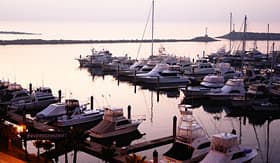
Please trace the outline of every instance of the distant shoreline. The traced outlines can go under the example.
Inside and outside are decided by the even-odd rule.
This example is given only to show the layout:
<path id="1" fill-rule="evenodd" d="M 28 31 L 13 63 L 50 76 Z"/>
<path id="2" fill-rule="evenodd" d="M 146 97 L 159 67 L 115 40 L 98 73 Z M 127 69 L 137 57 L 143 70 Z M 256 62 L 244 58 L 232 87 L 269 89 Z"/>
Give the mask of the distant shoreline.
<path id="1" fill-rule="evenodd" d="M 35 33 L 23 32 L 9 31 L 0 31 L 0 34 L 4 34 L 17 35 L 41 35 L 41 33 Z"/>
<path id="2" fill-rule="evenodd" d="M 92 44 L 117 43 L 149 43 L 153 41 L 149 39 L 143 40 L 136 40 L 138 39 L 132 40 L 134 39 L 130 40 L 53 40 L 33 39 L 19 39 L 17 40 L 0 40 L 0 45 L 34 45 L 53 44 Z M 203 42 L 220 41 L 215 39 L 208 40 L 210 38 L 204 39 L 201 37 L 200 36 L 198 40 L 197 38 L 191 39 L 158 39 L 152 40 L 157 43 L 164 42 Z"/>

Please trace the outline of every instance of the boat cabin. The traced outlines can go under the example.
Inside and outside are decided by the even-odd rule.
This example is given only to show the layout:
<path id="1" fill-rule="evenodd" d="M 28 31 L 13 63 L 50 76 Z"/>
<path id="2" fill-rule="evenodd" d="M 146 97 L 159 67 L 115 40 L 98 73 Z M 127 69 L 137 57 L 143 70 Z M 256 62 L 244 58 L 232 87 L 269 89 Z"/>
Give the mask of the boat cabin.
<path id="1" fill-rule="evenodd" d="M 237 135 L 229 133 L 219 133 L 221 134 L 213 135 L 211 145 L 211 150 L 216 151 L 223 153 L 232 152 L 230 151 L 229 151 L 231 147 L 239 145 L 238 144 L 238 142 Z"/>

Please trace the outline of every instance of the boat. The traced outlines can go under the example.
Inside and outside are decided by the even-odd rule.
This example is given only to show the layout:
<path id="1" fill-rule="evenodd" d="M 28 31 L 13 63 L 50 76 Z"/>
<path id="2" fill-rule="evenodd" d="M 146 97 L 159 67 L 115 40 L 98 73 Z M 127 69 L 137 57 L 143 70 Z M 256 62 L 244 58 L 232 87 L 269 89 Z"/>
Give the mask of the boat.
<path id="1" fill-rule="evenodd" d="M 204 76 L 209 74 L 213 74 L 215 71 L 215 70 L 212 64 L 208 62 L 208 60 L 204 58 L 200 58 L 202 59 L 197 59 L 195 64 L 190 66 L 190 68 L 185 70 L 184 73 L 184 74 L 194 76 Z"/>
<path id="2" fill-rule="evenodd" d="M 246 93 L 246 97 L 249 98 L 253 99 L 257 98 L 261 98 L 268 97 L 269 93 L 268 85 L 263 83 L 253 83 L 249 85 L 248 88 L 247 92 Z"/>
<path id="3" fill-rule="evenodd" d="M 232 99 L 234 97 L 240 97 L 245 96 L 246 90 L 245 91 L 244 80 L 242 79 L 229 79 L 222 88 L 212 89 L 208 93 L 204 94 L 211 100 L 219 100 L 217 101 L 226 100 L 224 101 Z"/>
<path id="4" fill-rule="evenodd" d="M 62 103 L 60 102 L 51 104 L 47 107 L 41 111 L 36 114 L 36 118 L 37 120 L 48 121 L 48 120 L 51 121 L 56 120 L 57 117 L 61 116 L 66 114 L 68 112 L 65 110 L 73 110 L 77 107 L 80 107 L 79 102 L 78 100 L 74 99 L 66 99 L 64 103 Z"/>
<path id="5" fill-rule="evenodd" d="M 187 90 L 186 88 L 181 88 L 181 91 L 184 93 L 185 97 L 199 98 L 204 97 L 205 94 L 209 92 L 210 92 L 211 89 L 222 88 L 224 85 L 224 77 L 220 75 L 219 75 L 209 74 L 211 75 L 206 75 L 203 79 L 199 86 L 187 86 Z"/>
<path id="6" fill-rule="evenodd" d="M 97 67 L 101 68 L 103 64 L 106 64 L 111 62 L 112 60 L 112 53 L 111 53 L 107 50 L 101 49 L 103 50 L 97 51 L 93 48 L 94 49 L 91 49 L 92 54 L 84 57 L 83 58 L 80 54 L 80 57 L 75 59 L 79 61 L 80 67 Z"/>
<path id="7" fill-rule="evenodd" d="M 215 73 L 222 75 L 224 78 L 226 80 L 238 77 L 242 76 L 241 75 L 241 73 L 239 72 L 237 72 L 231 67 L 230 63 L 227 63 L 221 62 L 216 64 L 215 65 Z"/>
<path id="8" fill-rule="evenodd" d="M 89 130 L 89 135 L 93 138 L 102 139 L 109 138 L 122 135 L 136 131 L 138 127 L 143 121 L 143 119 L 139 119 L 133 120 L 124 117 L 122 108 L 105 108 L 104 111 L 104 115 L 103 120 L 94 127 Z"/>
<path id="9" fill-rule="evenodd" d="M 136 60 L 129 59 L 131 58 L 126 55 L 125 56 L 115 57 L 114 56 L 112 61 L 113 62 L 111 62 L 107 64 L 103 64 L 102 66 L 102 70 L 105 72 L 119 72 L 119 71 L 128 69 L 134 62 Z"/>
<path id="10" fill-rule="evenodd" d="M 101 121 L 104 114 L 104 111 L 99 109 L 91 110 L 87 109 L 83 109 L 83 107 L 76 107 L 73 113 L 72 114 L 66 113 L 68 114 L 58 117 L 57 116 L 57 120 L 54 124 L 59 127 L 67 127 L 71 126 L 82 125 L 91 123 L 92 124 L 96 124 Z"/>
<path id="11" fill-rule="evenodd" d="M 26 111 L 31 111 L 40 110 L 44 108 L 53 103 L 55 103 L 59 101 L 59 98 L 54 96 L 52 93 L 52 92 L 51 88 L 47 87 L 39 87 L 30 94 L 27 94 L 27 91 L 26 93 L 20 95 L 25 96 L 27 97 L 28 101 L 24 100 L 19 100 L 16 102 L 12 102 L 9 106 L 9 108 L 14 110 L 21 111 L 24 109 Z M 31 99 L 31 101 L 29 101 L 29 99 L 30 97 Z"/>
<path id="12" fill-rule="evenodd" d="M 89 124 L 94 124 L 94 125 L 101 121 L 104 114 L 104 111 L 100 109 L 94 109 L 96 110 L 91 109 L 87 109 L 87 104 L 81 105 L 77 105 L 77 102 L 73 101 L 69 101 L 69 104 L 66 104 L 65 111 L 66 109 L 66 114 L 58 117 L 56 118 L 56 122 L 53 124 L 59 127 L 60 127 L 79 126 Z"/>
<path id="13" fill-rule="evenodd" d="M 142 82 L 143 84 L 147 84 L 151 86 L 151 85 L 156 86 L 174 86 L 176 85 L 178 87 L 183 86 L 183 88 L 186 84 L 190 83 L 189 77 L 180 74 L 180 67 L 176 65 L 169 65 L 164 64 L 163 66 L 163 69 L 159 69 L 156 65 L 155 70 L 150 72 L 152 73 L 142 74 L 141 76 L 141 74 L 136 77 L 138 77 L 137 80 Z M 155 71 L 156 67 L 158 68 L 156 72 L 156 69 Z M 164 67 L 164 65 L 166 65 L 166 67 Z"/>
<path id="14" fill-rule="evenodd" d="M 12 83 L 4 90 L 3 91 L 1 97 L 0 104 L 6 106 L 18 103 L 28 103 L 32 101 L 32 98 L 27 90 L 22 88 L 22 86 L 20 84 Z"/>
<path id="15" fill-rule="evenodd" d="M 197 162 L 203 159 L 205 155 L 209 152 L 210 148 L 210 140 L 205 131 L 198 123 L 193 116 L 193 114 L 191 110 L 187 110 L 187 108 L 184 110 L 180 110 L 181 116 L 175 141 L 172 146 L 168 151 L 163 154 L 163 158 L 162 162 L 182 163 L 189 162 Z"/>
<path id="16" fill-rule="evenodd" d="M 214 163 L 212 162 L 219 163 L 231 163 L 248 162 L 255 158 L 257 155 L 257 150 L 252 148 L 244 147 L 243 148 L 240 144 L 239 146 L 237 135 L 230 133 L 221 133 L 212 136 L 211 145 L 211 149 L 210 151 L 201 162 L 202 163 Z"/>
<path id="17" fill-rule="evenodd" d="M 160 76 L 160 74 L 163 70 L 167 70 L 169 65 L 168 64 L 158 63 L 160 64 L 156 64 L 153 69 L 148 72 L 144 73 L 136 74 L 135 79 L 135 81 L 139 82 L 142 83 L 140 82 L 145 82 L 147 78 L 147 82 L 149 78 L 147 77 L 156 77 Z"/>

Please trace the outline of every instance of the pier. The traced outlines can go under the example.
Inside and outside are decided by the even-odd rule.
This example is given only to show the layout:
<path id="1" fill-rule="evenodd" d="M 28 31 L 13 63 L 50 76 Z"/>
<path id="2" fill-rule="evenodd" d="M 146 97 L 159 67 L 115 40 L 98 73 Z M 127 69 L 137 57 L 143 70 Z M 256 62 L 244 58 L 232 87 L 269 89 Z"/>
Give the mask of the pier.
<path id="1" fill-rule="evenodd" d="M 172 136 L 166 136 L 168 137 L 157 138 L 159 139 L 150 140 L 136 144 L 130 145 L 126 147 L 115 147 L 115 156 L 112 158 L 111 159 L 112 162 L 117 162 L 121 163 L 125 162 L 125 158 L 131 153 L 134 153 L 149 149 L 156 147 L 161 146 L 172 143 L 174 141 L 174 137 Z M 95 156 L 102 159 L 105 159 L 103 153 L 102 154 L 102 149 L 107 148 L 109 148 L 108 147 L 98 143 L 90 141 L 86 141 L 84 142 L 88 145 L 84 146 L 82 146 L 80 150 L 87 153 Z"/>
<path id="2" fill-rule="evenodd" d="M 19 124 L 24 124 L 24 123 L 28 124 L 28 127 L 32 127 L 30 128 L 37 130 L 41 132 L 47 132 L 58 131 L 62 131 L 62 130 L 56 127 L 45 124 L 41 122 L 37 121 L 27 118 L 26 117 L 24 121 L 24 116 L 22 115 L 16 114 L 15 112 L 9 111 L 7 113 L 8 117 L 7 121 L 8 120 L 14 123 Z"/>

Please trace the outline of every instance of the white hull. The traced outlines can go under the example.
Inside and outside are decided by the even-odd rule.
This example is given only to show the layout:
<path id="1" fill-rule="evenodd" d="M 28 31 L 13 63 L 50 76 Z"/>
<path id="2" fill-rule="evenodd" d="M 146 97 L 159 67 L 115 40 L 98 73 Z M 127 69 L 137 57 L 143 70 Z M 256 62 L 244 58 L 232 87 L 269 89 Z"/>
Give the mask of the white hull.
<path id="1" fill-rule="evenodd" d="M 129 125 L 129 126 L 118 129 L 113 130 L 113 131 L 101 134 L 96 133 L 92 132 L 90 133 L 90 137 L 91 136 L 95 138 L 101 139 L 108 138 L 116 136 L 122 135 L 136 131 L 140 123 L 136 123 Z"/>
<path id="2" fill-rule="evenodd" d="M 189 78 L 185 77 L 179 77 L 175 76 L 173 77 L 147 77 L 137 78 L 137 82 L 138 81 L 148 84 L 170 84 L 183 83 L 187 84 L 189 82 Z"/>
<path id="3" fill-rule="evenodd" d="M 11 105 L 9 108 L 14 109 L 18 111 L 27 110 L 25 111 L 30 111 L 41 110 L 45 108 L 51 104 L 54 103 L 58 102 L 58 98 L 53 98 L 55 99 L 46 100 L 42 101 L 38 101 L 26 103 L 20 103 Z"/>
<path id="4" fill-rule="evenodd" d="M 66 119 L 57 120 L 57 121 L 56 125 L 60 127 L 63 127 L 77 125 L 87 123 L 92 123 L 97 122 L 101 120 L 103 116 L 104 115 L 100 113 L 100 114 L 92 116 L 75 116 L 74 118 Z"/>

